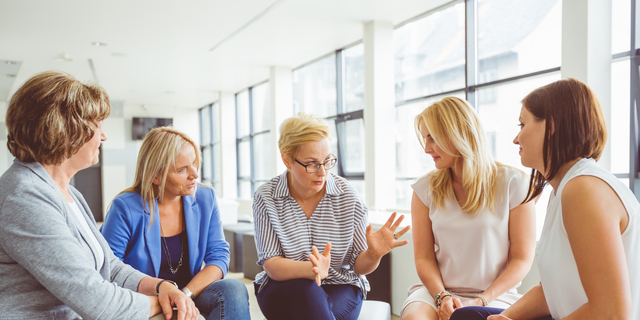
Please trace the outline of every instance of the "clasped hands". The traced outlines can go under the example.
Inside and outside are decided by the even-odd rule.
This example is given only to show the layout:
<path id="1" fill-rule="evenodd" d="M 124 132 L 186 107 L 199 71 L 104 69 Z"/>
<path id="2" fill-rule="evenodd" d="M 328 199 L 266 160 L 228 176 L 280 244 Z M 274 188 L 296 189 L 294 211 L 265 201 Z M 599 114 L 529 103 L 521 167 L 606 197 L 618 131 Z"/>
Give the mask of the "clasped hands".
<path id="1" fill-rule="evenodd" d="M 167 320 L 171 319 L 173 312 L 173 307 L 177 307 L 177 320 L 197 320 L 200 314 L 193 300 L 189 298 L 180 290 L 175 286 L 167 282 L 165 282 L 160 285 L 157 300 L 162 312 L 165 316 Z"/>
<path id="2" fill-rule="evenodd" d="M 383 256 L 388 253 L 394 248 L 405 245 L 409 242 L 396 240 L 405 234 L 411 227 L 407 226 L 396 233 L 395 232 L 404 218 L 403 214 L 396 220 L 397 213 L 394 212 L 382 227 L 377 231 L 373 233 L 371 223 L 367 226 L 365 234 L 368 248 L 367 250 L 379 260 Z M 313 271 L 315 274 L 315 281 L 318 286 L 321 286 L 321 281 L 327 277 L 331 261 L 330 249 L 331 251 L 331 243 L 327 243 L 322 253 L 318 251 L 317 247 L 312 246 L 312 254 L 309 254 L 309 258 L 313 266 Z"/>
<path id="3" fill-rule="evenodd" d="M 448 296 L 442 300 L 442 304 L 438 307 L 437 312 L 440 320 L 448 320 L 456 309 L 463 307 L 474 306 L 484 306 L 483 301 L 479 298 L 465 300 L 463 303 L 459 298 L 455 297 Z M 503 315 L 498 314 L 487 317 L 487 320 L 514 320 Z"/>

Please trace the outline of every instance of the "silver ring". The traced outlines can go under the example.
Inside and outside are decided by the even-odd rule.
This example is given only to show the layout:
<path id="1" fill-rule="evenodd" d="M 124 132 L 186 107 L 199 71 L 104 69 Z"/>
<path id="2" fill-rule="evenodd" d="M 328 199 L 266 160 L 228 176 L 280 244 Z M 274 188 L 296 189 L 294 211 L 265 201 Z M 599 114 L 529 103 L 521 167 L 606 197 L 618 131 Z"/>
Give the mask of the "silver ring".
<path id="1" fill-rule="evenodd" d="M 394 239 L 398 240 L 396 239 L 398 239 L 395 233 L 393 235 Z"/>

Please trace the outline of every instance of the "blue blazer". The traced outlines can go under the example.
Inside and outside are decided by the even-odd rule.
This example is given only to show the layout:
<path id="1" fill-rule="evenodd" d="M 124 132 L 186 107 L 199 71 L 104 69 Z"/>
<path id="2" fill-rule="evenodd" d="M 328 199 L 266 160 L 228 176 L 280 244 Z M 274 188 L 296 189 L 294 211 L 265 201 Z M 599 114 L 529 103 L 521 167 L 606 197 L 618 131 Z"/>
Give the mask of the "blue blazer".
<path id="1" fill-rule="evenodd" d="M 109 209 L 105 220 L 100 230 L 106 239 L 114 254 L 127 264 L 150 276 L 157 277 L 159 272 L 161 260 L 161 234 L 157 201 L 154 204 L 154 213 L 153 224 L 149 227 L 150 215 L 143 210 L 142 198 L 138 193 L 129 192 L 118 195 L 113 201 Z M 225 241 L 218 207 L 214 190 L 198 184 L 195 196 L 183 196 L 183 201 L 189 250 L 189 267 L 192 278 L 200 271 L 204 264 L 217 266 L 222 270 L 223 276 L 227 275 L 230 257 L 229 244 Z"/>

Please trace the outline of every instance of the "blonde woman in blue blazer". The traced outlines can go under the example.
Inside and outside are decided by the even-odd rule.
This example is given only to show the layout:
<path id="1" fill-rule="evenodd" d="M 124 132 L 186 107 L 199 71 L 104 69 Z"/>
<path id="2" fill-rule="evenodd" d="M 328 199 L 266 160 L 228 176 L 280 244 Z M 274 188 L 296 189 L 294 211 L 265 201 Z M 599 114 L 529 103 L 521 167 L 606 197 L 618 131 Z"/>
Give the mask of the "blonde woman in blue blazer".
<path id="1" fill-rule="evenodd" d="M 208 320 L 229 319 L 250 319 L 249 313 L 248 294 L 245 285 L 235 279 L 225 279 L 230 258 L 229 245 L 224 238 L 220 216 L 214 190 L 197 182 L 200 159 L 199 148 L 188 136 L 169 127 L 160 127 L 152 130 L 144 139 L 140 152 L 133 186 L 125 190 L 113 200 L 101 230 L 115 255 L 138 270 L 148 275 L 175 282 L 186 294 L 194 299 L 195 305 Z"/>

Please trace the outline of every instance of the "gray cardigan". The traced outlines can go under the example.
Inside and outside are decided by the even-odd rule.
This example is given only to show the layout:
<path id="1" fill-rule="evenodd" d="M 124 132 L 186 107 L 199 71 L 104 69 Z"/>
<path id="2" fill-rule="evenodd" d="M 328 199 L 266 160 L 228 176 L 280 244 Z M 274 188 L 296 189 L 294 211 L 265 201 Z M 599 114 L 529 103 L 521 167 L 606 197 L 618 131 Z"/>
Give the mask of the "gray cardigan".
<path id="1" fill-rule="evenodd" d="M 15 160 L 13 164 L 0 178 L 0 319 L 120 319 L 148 319 L 150 304 L 147 297 L 136 292 L 139 283 L 146 275 L 125 264 L 115 256 L 97 228 L 89 209 L 81 194 L 73 187 L 69 186 L 70 195 L 78 205 L 104 252 L 105 257 L 103 266 L 97 272 L 97 260 L 91 243 L 85 240 L 85 231 L 78 226 L 79 222 L 51 177 L 40 163 L 25 163 Z"/>

